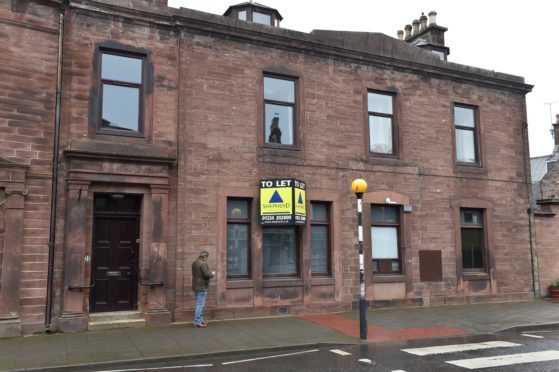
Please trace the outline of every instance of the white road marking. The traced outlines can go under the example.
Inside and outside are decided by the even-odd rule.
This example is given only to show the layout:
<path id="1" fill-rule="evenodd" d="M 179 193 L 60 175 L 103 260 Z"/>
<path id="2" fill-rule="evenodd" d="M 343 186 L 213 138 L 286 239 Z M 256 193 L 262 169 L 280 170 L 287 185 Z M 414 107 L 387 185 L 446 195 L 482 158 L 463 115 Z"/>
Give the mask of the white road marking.
<path id="1" fill-rule="evenodd" d="M 234 364 L 253 361 L 267 359 L 282 357 L 295 355 L 309 353 L 313 352 L 317 352 L 320 350 L 318 349 L 311 349 L 313 350 L 309 350 L 298 352 L 290 353 L 277 355 L 255 358 L 240 360 L 222 363 L 222 365 L 225 365 Z"/>
<path id="2" fill-rule="evenodd" d="M 330 351 L 339 355 L 345 356 L 350 355 L 351 355 L 351 353 L 337 349 L 334 349 L 330 350 Z"/>
<path id="3" fill-rule="evenodd" d="M 364 359 L 360 359 L 357 361 L 367 364 L 372 364 L 372 361 L 370 359 L 362 358 Z"/>
<path id="4" fill-rule="evenodd" d="M 537 338 L 541 339 L 545 337 L 542 336 L 529 334 L 523 333 L 522 336 L 528 337 Z"/>
<path id="5" fill-rule="evenodd" d="M 391 372 L 405 372 L 407 371 L 401 370 L 394 370 Z"/>
<path id="6" fill-rule="evenodd" d="M 142 368 L 140 369 L 144 371 L 155 370 L 173 369 L 186 368 L 192 368 L 207 367 L 211 367 L 214 365 L 212 364 L 200 364 L 196 365 L 183 365 L 179 366 L 159 367 L 146 368 Z M 100 372 L 123 372 L 138 371 L 138 367 L 134 369 L 127 369 L 111 370 L 97 371 Z"/>
<path id="7" fill-rule="evenodd" d="M 459 344 L 439 346 L 420 348 L 406 349 L 402 349 L 402 351 L 412 354 L 420 356 L 458 352 L 464 351 L 485 349 L 503 347 L 509 347 L 520 346 L 522 345 L 513 343 L 501 341 L 491 341 L 487 342 L 464 344 Z"/>
<path id="8" fill-rule="evenodd" d="M 516 354 L 504 355 L 489 357 L 478 358 L 448 361 L 446 363 L 469 369 L 476 369 L 512 365 L 517 364 L 539 362 L 555 360 L 559 360 L 559 350 L 550 350 L 546 351 L 534 352 Z"/>

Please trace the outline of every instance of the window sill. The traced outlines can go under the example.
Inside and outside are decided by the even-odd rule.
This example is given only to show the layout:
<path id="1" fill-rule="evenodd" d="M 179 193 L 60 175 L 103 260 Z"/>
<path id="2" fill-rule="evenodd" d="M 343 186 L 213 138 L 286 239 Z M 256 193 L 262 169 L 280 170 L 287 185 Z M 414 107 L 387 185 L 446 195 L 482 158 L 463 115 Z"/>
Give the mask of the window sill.
<path id="1" fill-rule="evenodd" d="M 287 147 L 283 148 L 279 147 L 262 147 L 260 153 L 263 158 L 263 160 L 271 162 L 278 159 L 293 158 L 302 158 L 302 152 L 298 149 L 294 147 Z"/>
<path id="2" fill-rule="evenodd" d="M 286 287 L 291 287 L 300 286 L 304 285 L 302 279 L 265 279 L 262 284 L 264 288 Z"/>
<path id="3" fill-rule="evenodd" d="M 378 156 L 371 154 L 370 155 L 367 160 L 368 164 L 381 165 L 390 165 L 388 166 L 400 165 L 401 163 L 400 159 L 396 156 Z"/>
<path id="4" fill-rule="evenodd" d="M 331 277 L 312 277 L 311 280 L 311 285 L 333 285 L 334 283 L 334 279 Z"/>
<path id="5" fill-rule="evenodd" d="M 136 131 L 115 130 L 107 129 L 97 129 L 96 134 L 99 135 L 117 136 L 126 137 L 144 138 L 145 137 L 143 133 Z"/>
<path id="6" fill-rule="evenodd" d="M 487 170 L 483 167 L 477 164 L 468 165 L 459 163 L 455 165 L 455 172 L 459 173 L 474 174 L 480 174 L 487 175 Z"/>
<path id="7" fill-rule="evenodd" d="M 253 288 L 254 286 L 253 280 L 249 279 L 244 280 L 238 279 L 231 279 L 226 282 L 226 287 L 227 289 L 248 288 Z"/>
<path id="8" fill-rule="evenodd" d="M 404 282 L 406 281 L 406 277 L 404 275 L 400 274 L 373 274 L 373 283 L 397 283 Z"/>
<path id="9" fill-rule="evenodd" d="M 469 272 L 467 273 L 463 273 L 462 278 L 463 276 L 463 280 L 469 281 L 482 280 L 490 280 L 490 275 L 487 273 L 483 272 L 477 273 L 473 272 Z"/>

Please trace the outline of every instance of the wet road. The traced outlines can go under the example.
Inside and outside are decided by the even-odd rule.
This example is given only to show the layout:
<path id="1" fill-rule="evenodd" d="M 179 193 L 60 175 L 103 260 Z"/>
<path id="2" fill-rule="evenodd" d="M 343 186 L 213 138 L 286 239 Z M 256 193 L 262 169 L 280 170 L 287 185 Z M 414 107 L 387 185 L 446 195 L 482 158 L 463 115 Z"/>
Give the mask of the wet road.
<path id="1" fill-rule="evenodd" d="M 147 364 L 143 366 L 115 369 L 106 369 L 102 371 L 206 371 L 210 372 L 225 371 L 315 371 L 319 372 L 340 371 L 384 371 L 395 372 L 442 371 L 464 371 L 468 370 L 489 371 L 559 371 L 559 330 L 535 330 L 529 331 L 503 334 L 404 342 L 388 345 L 366 344 L 350 346 L 339 345 L 335 346 L 292 350 L 277 350 L 272 352 L 232 354 L 224 357 L 171 362 L 163 364 Z"/>

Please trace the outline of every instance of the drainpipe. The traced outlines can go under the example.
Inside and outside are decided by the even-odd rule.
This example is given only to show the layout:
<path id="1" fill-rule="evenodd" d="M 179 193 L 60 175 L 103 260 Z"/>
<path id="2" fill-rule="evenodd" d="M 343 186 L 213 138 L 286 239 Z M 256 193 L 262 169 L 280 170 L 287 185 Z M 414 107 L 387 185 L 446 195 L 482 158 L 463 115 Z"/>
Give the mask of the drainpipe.
<path id="1" fill-rule="evenodd" d="M 64 20 L 65 12 L 69 5 L 69 0 L 64 0 L 60 9 L 58 35 L 57 71 L 55 111 L 54 144 L 52 162 L 52 170 L 50 228 L 49 230 L 47 286 L 45 320 L 45 326 L 48 331 L 50 329 L 52 317 L 52 311 L 54 264 L 54 255 L 56 231 L 56 216 L 57 194 L 58 172 L 58 167 L 60 140 L 61 110 L 62 67 L 63 55 L 64 25 Z"/>
<path id="2" fill-rule="evenodd" d="M 535 228 L 535 212 L 533 208 L 528 208 L 529 220 L 529 232 L 530 240 L 531 266 L 532 270 L 533 282 L 534 298 L 540 298 L 540 290 L 539 275 L 537 255 L 536 233 Z"/>
<path id="3" fill-rule="evenodd" d="M 531 180 L 528 177 L 528 166 L 526 150 L 527 149 L 528 123 L 524 122 L 523 124 L 522 139 L 524 166 L 526 188 L 530 205 L 527 210 L 529 226 L 529 240 L 530 248 L 531 268 L 533 283 L 534 298 L 540 298 L 540 289 L 538 263 L 535 227 L 535 212 L 532 206 Z M 524 111 L 526 114 L 526 108 L 524 102 Z"/>

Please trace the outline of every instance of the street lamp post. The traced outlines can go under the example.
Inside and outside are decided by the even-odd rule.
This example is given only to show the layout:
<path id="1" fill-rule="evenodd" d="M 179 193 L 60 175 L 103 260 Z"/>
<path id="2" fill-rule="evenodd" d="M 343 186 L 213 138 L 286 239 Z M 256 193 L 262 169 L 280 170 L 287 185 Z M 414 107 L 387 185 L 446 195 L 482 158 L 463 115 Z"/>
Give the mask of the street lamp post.
<path id="1" fill-rule="evenodd" d="M 367 329 L 366 310 L 365 289 L 364 274 L 365 276 L 364 267 L 364 254 L 363 239 L 362 216 L 362 199 L 363 193 L 365 193 L 367 189 L 367 183 L 362 179 L 355 179 L 352 183 L 352 191 L 356 194 L 357 200 L 358 224 L 359 257 L 359 267 L 360 287 L 359 308 L 360 330 L 360 339 L 367 340 Z"/>

